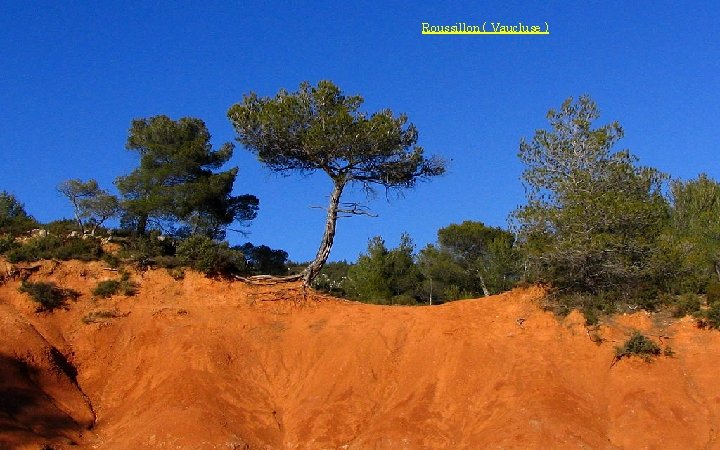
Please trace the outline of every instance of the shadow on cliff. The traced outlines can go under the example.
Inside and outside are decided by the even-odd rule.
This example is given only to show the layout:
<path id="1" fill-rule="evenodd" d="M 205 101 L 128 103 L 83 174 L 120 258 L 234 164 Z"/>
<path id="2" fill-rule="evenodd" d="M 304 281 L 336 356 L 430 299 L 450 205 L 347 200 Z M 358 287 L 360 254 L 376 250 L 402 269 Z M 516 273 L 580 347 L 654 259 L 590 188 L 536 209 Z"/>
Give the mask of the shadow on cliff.
<path id="1" fill-rule="evenodd" d="M 18 358 L 0 354 L 0 448 L 12 448 L 30 444 L 56 442 L 73 443 L 84 427 L 56 405 L 52 397 L 40 385 L 41 370 Z"/>

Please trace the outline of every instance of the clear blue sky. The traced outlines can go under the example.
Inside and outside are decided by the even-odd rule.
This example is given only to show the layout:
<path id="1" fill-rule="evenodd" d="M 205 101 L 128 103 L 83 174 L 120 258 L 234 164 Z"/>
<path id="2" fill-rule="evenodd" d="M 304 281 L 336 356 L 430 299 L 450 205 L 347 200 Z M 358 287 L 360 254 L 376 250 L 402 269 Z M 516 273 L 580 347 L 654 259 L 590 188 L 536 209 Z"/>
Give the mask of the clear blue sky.
<path id="1" fill-rule="evenodd" d="M 137 166 L 136 154 L 123 149 L 131 119 L 161 114 L 205 119 L 217 145 L 235 138 L 225 112 L 248 91 L 273 96 L 281 87 L 294 91 L 302 80 L 331 79 L 349 94 L 363 94 L 367 112 L 387 107 L 407 114 L 420 131 L 420 143 L 429 154 L 438 153 L 451 161 L 448 173 L 388 202 L 383 195 L 370 203 L 378 218 L 357 217 L 341 220 L 332 259 L 355 259 L 373 235 L 381 235 L 394 247 L 403 231 L 409 232 L 420 248 L 435 239 L 438 228 L 469 219 L 505 227 L 508 213 L 524 201 L 517 151 L 519 140 L 546 126 L 545 113 L 568 97 L 589 93 L 602 109 L 601 123 L 618 119 L 627 133 L 620 145 L 639 155 L 643 164 L 654 166 L 676 177 L 691 178 L 703 171 L 718 179 L 717 140 L 720 117 L 720 6 L 715 2 L 524 2 L 504 1 L 466 2 L 411 1 L 405 2 L 238 2 L 38 2 L 5 0 L 0 8 L 0 188 L 16 195 L 41 222 L 72 215 L 70 205 L 54 191 L 60 180 L 93 177 L 114 192 L 113 180 Z M 281 178 L 269 172 L 239 145 L 231 163 L 241 168 L 235 192 L 256 194 L 261 200 L 259 215 L 250 228 L 249 241 L 287 250 L 294 261 L 313 258 L 323 230 L 324 212 L 311 206 L 326 204 L 331 184 L 322 176 Z M 483 23 L 549 23 L 550 36 L 421 36 L 421 24 Z M 247 239 L 230 234 L 231 240 L 240 244 Z"/>

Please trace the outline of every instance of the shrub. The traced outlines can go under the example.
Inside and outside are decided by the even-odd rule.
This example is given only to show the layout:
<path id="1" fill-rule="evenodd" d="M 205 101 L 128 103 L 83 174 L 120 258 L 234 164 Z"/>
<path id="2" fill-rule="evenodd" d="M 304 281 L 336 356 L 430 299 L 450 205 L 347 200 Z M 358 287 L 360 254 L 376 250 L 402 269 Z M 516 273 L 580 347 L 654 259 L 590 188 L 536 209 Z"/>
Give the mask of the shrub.
<path id="1" fill-rule="evenodd" d="M 102 258 L 102 259 L 108 266 L 108 267 L 116 269 L 120 267 L 122 263 L 122 261 L 117 255 L 110 253 L 105 253 Z"/>
<path id="2" fill-rule="evenodd" d="M 417 302 L 415 298 L 410 295 L 406 294 L 402 294 L 392 297 L 391 302 L 391 304 L 396 305 L 417 305 Z"/>
<path id="3" fill-rule="evenodd" d="M 551 310 L 557 314 L 564 315 L 575 309 L 579 310 L 583 313 L 587 325 L 597 325 L 602 315 L 610 314 L 616 311 L 617 305 L 616 296 L 610 293 L 593 294 L 587 293 L 559 293 L 555 292 L 550 294 L 547 299 L 548 305 L 546 305 L 547 309 Z"/>
<path id="4" fill-rule="evenodd" d="M 72 290 L 60 288 L 51 282 L 31 282 L 23 281 L 18 291 L 28 294 L 35 301 L 41 305 L 37 308 L 36 312 L 48 311 L 52 311 L 57 308 L 64 307 L 68 298 L 75 299 L 80 295 Z"/>
<path id="5" fill-rule="evenodd" d="M 175 242 L 171 239 L 159 236 L 156 232 L 148 236 L 132 237 L 128 238 L 124 247 L 119 253 L 120 258 L 129 260 L 137 265 L 141 267 L 154 266 L 158 265 L 161 260 L 166 257 L 171 257 L 175 255 Z"/>
<path id="6" fill-rule="evenodd" d="M 78 224 L 75 220 L 69 219 L 59 219 L 61 220 L 56 220 L 43 225 L 43 228 L 53 235 L 60 236 L 67 236 L 74 232 L 79 233 L 79 228 Z"/>
<path id="7" fill-rule="evenodd" d="M 590 326 L 598 325 L 600 321 L 600 318 L 598 310 L 593 308 L 589 308 L 587 309 L 583 309 L 582 311 L 585 318 L 585 325 Z"/>
<path id="8" fill-rule="evenodd" d="M 662 353 L 660 347 L 653 341 L 638 331 L 635 331 L 622 347 L 616 347 L 616 360 L 635 355 L 641 357 L 647 361 L 654 356 L 658 356 Z"/>
<path id="9" fill-rule="evenodd" d="M 57 259 L 64 260 L 77 259 L 85 261 L 96 260 L 102 255 L 102 249 L 100 243 L 95 239 L 70 238 L 65 240 L 53 235 L 49 235 L 44 237 L 33 238 L 18 246 L 9 250 L 6 255 L 10 262 L 30 262 L 45 259 Z"/>
<path id="10" fill-rule="evenodd" d="M 720 282 L 716 281 L 711 281 L 707 286 L 705 290 L 706 294 L 707 302 L 710 305 L 717 303 L 720 303 Z"/>
<path id="11" fill-rule="evenodd" d="M 674 301 L 673 315 L 676 317 L 683 317 L 687 315 L 695 315 L 700 311 L 701 305 L 700 297 L 696 294 L 691 293 L 687 293 L 679 296 Z"/>
<path id="12" fill-rule="evenodd" d="M 122 272 L 120 280 L 105 280 L 98 283 L 92 291 L 93 295 L 104 298 L 108 298 L 119 293 L 126 296 L 132 296 L 136 294 L 137 285 L 129 279 L 129 274 L 126 272 Z"/>
<path id="13" fill-rule="evenodd" d="M 120 281 L 116 280 L 107 280 L 101 281 L 92 289 L 92 294 L 96 296 L 104 298 L 108 298 L 116 294 L 119 290 L 120 285 Z"/>
<path id="14" fill-rule="evenodd" d="M 63 243 L 57 236 L 50 235 L 45 237 L 30 239 L 19 246 L 7 252 L 7 257 L 9 261 L 14 263 L 24 261 L 28 262 L 51 258 L 50 254 Z"/>
<path id="15" fill-rule="evenodd" d="M 186 264 L 194 269 L 209 275 L 226 275 L 232 273 L 241 272 L 245 264 L 244 255 L 239 251 L 230 249 L 227 242 L 218 243 L 205 236 L 197 235 L 193 235 L 177 245 L 177 257 Z"/>
<path id="16" fill-rule="evenodd" d="M 100 243 L 97 239 L 89 238 L 90 239 L 75 238 L 71 238 L 62 242 L 60 246 L 56 248 L 51 257 L 62 260 L 68 260 L 75 259 L 84 261 L 99 260 L 103 252 Z"/>
<path id="17" fill-rule="evenodd" d="M 23 204 L 19 202 L 15 196 L 3 190 L 0 194 L 0 233 L 7 233 L 14 236 L 19 236 L 39 226 L 37 221 L 25 211 Z"/>
<path id="18" fill-rule="evenodd" d="M 712 327 L 710 328 L 720 329 L 720 303 L 713 303 L 705 313 L 705 315 L 707 322 L 707 326 Z"/>
<path id="19" fill-rule="evenodd" d="M 13 236 L 9 234 L 3 234 L 1 235 L 0 236 L 0 253 L 5 253 L 15 247 L 16 247 L 15 241 Z"/>
<path id="20" fill-rule="evenodd" d="M 185 275 L 185 271 L 183 268 L 179 267 L 174 267 L 170 268 L 167 268 L 168 273 L 174 280 L 178 281 L 184 279 Z"/>

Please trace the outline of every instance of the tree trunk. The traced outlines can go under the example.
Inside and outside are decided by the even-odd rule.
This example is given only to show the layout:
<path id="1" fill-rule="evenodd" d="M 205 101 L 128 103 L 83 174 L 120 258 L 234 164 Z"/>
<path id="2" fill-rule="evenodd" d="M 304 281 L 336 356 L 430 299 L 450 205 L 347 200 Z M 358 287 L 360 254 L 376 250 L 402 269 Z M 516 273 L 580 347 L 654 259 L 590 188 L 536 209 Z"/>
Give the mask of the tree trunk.
<path id="1" fill-rule="evenodd" d="M 490 294 L 486 286 L 483 276 L 478 272 L 478 275 L 482 290 L 483 290 L 484 297 L 488 297 Z"/>
<path id="2" fill-rule="evenodd" d="M 342 178 L 334 179 L 334 187 L 330 199 L 327 211 L 326 226 L 322 240 L 316 256 L 313 262 L 305 268 L 301 275 L 305 285 L 309 286 L 310 284 L 318 274 L 328 259 L 336 231 L 336 224 L 338 216 L 338 211 L 340 199 L 343 190 L 347 180 Z"/>
<path id="3" fill-rule="evenodd" d="M 145 236 L 147 230 L 148 216 L 145 214 L 141 214 L 139 217 L 136 230 L 137 230 L 137 234 L 141 237 Z"/>

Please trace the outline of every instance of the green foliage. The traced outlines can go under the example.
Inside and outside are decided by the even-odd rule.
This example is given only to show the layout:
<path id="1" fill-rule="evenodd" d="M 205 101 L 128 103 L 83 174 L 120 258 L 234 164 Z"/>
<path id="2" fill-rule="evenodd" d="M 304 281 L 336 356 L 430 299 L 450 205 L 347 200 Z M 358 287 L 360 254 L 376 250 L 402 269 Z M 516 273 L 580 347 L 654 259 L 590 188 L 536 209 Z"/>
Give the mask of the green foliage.
<path id="1" fill-rule="evenodd" d="M 230 143 L 223 144 L 219 150 L 213 150 L 210 141 L 211 137 L 204 122 L 195 118 L 182 118 L 176 122 L 163 115 L 144 119 L 133 120 L 126 148 L 139 152 L 141 165 L 128 175 L 117 178 L 116 184 L 123 197 L 125 213 L 121 222 L 125 227 L 133 227 L 137 234 L 144 235 L 149 228 L 169 228 L 180 235 L 201 234 L 213 238 L 223 238 L 228 225 L 236 221 L 246 222 L 256 217 L 259 199 L 251 195 L 232 196 L 232 190 L 238 171 L 237 167 L 223 172 L 213 172 L 230 160 L 234 146 Z"/>
<path id="2" fill-rule="evenodd" d="M 14 263 L 24 261 L 28 262 L 49 259 L 69 260 L 74 259 L 85 261 L 97 260 L 103 255 L 102 248 L 99 242 L 95 239 L 70 238 L 64 239 L 51 235 L 43 237 L 35 237 L 7 251 L 6 255 L 9 261 Z"/>
<path id="3" fill-rule="evenodd" d="M 94 296 L 105 298 L 108 298 L 118 293 L 120 286 L 120 280 L 106 280 L 104 281 L 100 281 L 91 291 Z"/>
<path id="4" fill-rule="evenodd" d="M 493 294 L 511 289 L 519 280 L 519 258 L 514 245 L 514 235 L 500 228 L 489 227 L 479 222 L 466 221 L 461 224 L 452 224 L 438 231 L 438 245 L 429 245 L 420 252 L 418 259 L 418 266 L 424 278 L 421 291 L 423 299 L 434 303 Z"/>
<path id="5" fill-rule="evenodd" d="M 447 251 L 462 268 L 468 278 L 467 289 L 472 292 L 481 292 L 486 295 L 501 292 L 512 288 L 518 278 L 517 269 L 517 257 L 514 247 L 514 235 L 500 228 L 489 227 L 479 222 L 466 221 L 461 224 L 453 224 L 438 231 L 438 240 L 442 251 Z"/>
<path id="6" fill-rule="evenodd" d="M 409 306 L 413 306 L 418 304 L 416 298 L 408 294 L 402 294 L 391 297 L 390 304 L 395 305 Z"/>
<path id="7" fill-rule="evenodd" d="M 75 259 L 85 261 L 99 260 L 103 253 L 102 247 L 99 241 L 94 239 L 70 238 L 62 240 L 62 244 L 53 253 L 54 259 L 67 260 Z"/>
<path id="8" fill-rule="evenodd" d="M 717 282 L 720 277 L 720 220 L 720 184 L 702 173 L 697 179 L 685 182 L 676 181 L 671 184 L 672 205 L 668 239 L 680 256 L 679 261 L 681 269 L 682 283 L 686 284 L 686 289 L 698 292 L 703 286 L 712 281 Z"/>
<path id="9" fill-rule="evenodd" d="M 23 281 L 19 290 L 22 293 L 27 293 L 35 302 L 40 303 L 36 312 L 51 311 L 65 306 L 68 299 L 75 299 L 80 295 L 72 290 L 59 288 L 55 283 L 49 282 L 33 282 Z"/>
<path id="10" fill-rule="evenodd" d="M 0 253 L 4 254 L 5 253 L 17 246 L 15 239 L 12 235 L 8 234 L 0 234 Z"/>
<path id="11" fill-rule="evenodd" d="M 605 292 L 594 294 L 575 292 L 554 292 L 549 297 L 549 309 L 560 315 L 564 315 L 575 309 L 579 310 L 583 313 L 587 325 L 595 325 L 599 323 L 601 316 L 612 314 L 617 310 L 617 305 L 618 299 L 616 294 L 611 292 Z"/>
<path id="12" fill-rule="evenodd" d="M 38 222 L 25 211 L 23 204 L 18 201 L 15 196 L 3 190 L 0 194 L 0 234 L 9 234 L 12 236 L 19 236 L 39 226 Z"/>
<path id="13" fill-rule="evenodd" d="M 209 275 L 225 275 L 242 272 L 245 268 L 245 263 L 244 256 L 241 251 L 230 249 L 227 242 L 217 242 L 205 236 L 199 235 L 189 237 L 177 245 L 177 257 L 191 268 Z"/>
<path id="14" fill-rule="evenodd" d="M 638 331 L 635 331 L 622 347 L 616 347 L 616 360 L 635 355 L 641 357 L 647 361 L 654 356 L 659 356 L 662 352 L 660 347 L 653 341 Z"/>
<path id="15" fill-rule="evenodd" d="M 256 155 L 271 170 L 283 173 L 295 172 L 308 173 L 321 170 L 333 181 L 333 189 L 328 207 L 325 230 L 316 259 L 302 273 L 307 285 L 317 276 L 328 258 L 336 230 L 336 222 L 339 215 L 367 213 L 355 203 L 342 208 L 339 201 L 347 184 L 358 184 L 370 194 L 378 186 L 387 189 L 411 188 L 420 180 L 445 173 L 445 162 L 436 157 L 426 158 L 423 149 L 416 145 L 419 133 L 404 115 L 395 116 L 389 108 L 370 115 L 359 111 L 364 99 L 359 96 L 347 96 L 331 81 L 320 81 L 316 87 L 304 81 L 297 92 L 280 91 L 274 98 L 260 97 L 253 93 L 244 96 L 243 101 L 232 106 L 227 113 L 237 134 L 237 140 Z"/>
<path id="16" fill-rule="evenodd" d="M 674 302 L 673 315 L 676 317 L 683 317 L 687 315 L 698 315 L 701 309 L 701 299 L 697 294 L 687 293 L 677 297 Z"/>
<path id="17" fill-rule="evenodd" d="M 707 320 L 707 325 L 712 328 L 720 329 L 720 303 L 715 303 L 709 306 L 708 311 L 705 311 L 705 316 Z"/>
<path id="18" fill-rule="evenodd" d="M 401 242 L 396 249 L 388 250 L 383 239 L 379 236 L 371 239 L 368 244 L 367 253 L 360 255 L 356 264 L 348 269 L 347 278 L 345 285 L 349 297 L 366 302 L 384 304 L 393 304 L 395 298 L 407 305 L 409 297 L 415 299 L 417 291 L 421 283 L 422 276 L 414 260 L 414 246 L 410 237 L 405 232 L 401 237 Z"/>
<path id="19" fill-rule="evenodd" d="M 472 279 L 467 272 L 450 252 L 437 246 L 430 244 L 420 251 L 418 258 L 418 266 L 423 276 L 421 288 L 421 295 L 424 300 L 432 304 L 438 304 L 448 301 L 477 296 L 472 293 Z"/>
<path id="20" fill-rule="evenodd" d="M 238 141 L 256 154 L 261 162 L 277 172 L 309 172 L 323 169 L 334 181 L 343 177 L 345 182 L 358 182 L 369 188 L 373 183 L 387 188 L 400 187 L 412 187 L 420 177 L 440 175 L 445 171 L 444 163 L 437 158 L 425 159 L 422 148 L 417 146 L 417 129 L 408 123 L 405 115 L 396 116 L 388 109 L 369 115 L 358 110 L 364 101 L 361 96 L 344 96 L 339 87 L 328 81 L 320 81 L 316 87 L 307 82 L 301 83 L 299 91 L 292 93 L 282 90 L 273 98 L 262 98 L 253 93 L 244 96 L 243 101 L 232 106 L 227 113 L 238 135 Z"/>
<path id="21" fill-rule="evenodd" d="M 366 253 L 360 255 L 357 262 L 348 272 L 347 289 L 348 295 L 352 298 L 363 301 L 376 303 L 389 301 L 393 294 L 387 274 L 387 263 L 389 251 L 381 237 L 377 236 L 369 240 Z"/>
<path id="22" fill-rule="evenodd" d="M 100 281 L 91 291 L 94 296 L 104 298 L 108 298 L 119 293 L 125 296 L 132 296 L 136 294 L 137 290 L 137 284 L 130 280 L 128 272 L 123 272 L 119 280 L 108 280 Z"/>
<path id="23" fill-rule="evenodd" d="M 720 303 L 720 282 L 713 280 L 706 286 L 705 290 L 707 302 L 710 305 Z"/>
<path id="24" fill-rule="evenodd" d="M 659 256 L 658 237 L 668 220 L 668 205 L 661 192 L 664 175 L 653 169 L 636 166 L 637 160 L 627 151 L 611 153 L 612 146 L 624 135 L 618 122 L 592 129 L 592 123 L 600 116 L 595 103 L 586 95 L 574 103 L 572 98 L 565 101 L 559 111 L 548 112 L 551 130 L 538 130 L 531 142 L 521 141 L 519 156 L 526 166 L 523 176 L 528 203 L 514 212 L 513 216 L 522 248 L 527 275 L 532 280 L 550 282 L 561 290 L 594 294 L 610 291 L 632 295 L 658 283 L 666 274 L 668 267 Z"/>
<path id="25" fill-rule="evenodd" d="M 288 253 L 282 250 L 275 250 L 265 245 L 255 246 L 248 242 L 240 247 L 233 247 L 233 249 L 238 250 L 244 255 L 247 266 L 245 271 L 249 273 L 258 274 L 287 275 L 288 269 L 286 265 L 288 260 Z"/>
<path id="26" fill-rule="evenodd" d="M 116 269 L 120 267 L 122 265 L 122 261 L 120 257 L 118 255 L 111 253 L 104 253 L 102 257 L 102 259 L 108 266 L 108 267 Z"/>
<path id="27" fill-rule="evenodd" d="M 153 266 L 168 267 L 173 267 L 181 262 L 173 260 L 176 252 L 175 240 L 160 235 L 154 231 L 145 236 L 135 236 L 128 238 L 125 242 L 123 247 L 118 254 L 118 259 L 122 260 L 129 261 L 140 267 L 149 267 Z"/>
<path id="28" fill-rule="evenodd" d="M 70 235 L 74 232 L 77 234 L 78 230 L 77 222 L 71 219 L 58 219 L 42 225 L 42 228 L 48 232 L 49 234 L 62 237 L 66 237 Z"/>
<path id="29" fill-rule="evenodd" d="M 346 261 L 336 261 L 334 262 L 329 262 L 324 265 L 320 273 L 315 279 L 312 284 L 312 288 L 340 297 L 345 297 L 347 294 L 345 285 L 346 283 L 348 273 L 352 265 Z"/>
<path id="30" fill-rule="evenodd" d="M 99 188 L 97 181 L 92 179 L 86 182 L 78 179 L 71 179 L 61 183 L 57 189 L 61 193 L 72 203 L 77 224 L 81 233 L 84 234 L 87 232 L 94 236 L 99 227 L 107 220 L 118 215 L 121 211 L 120 203 L 118 198 Z"/>

